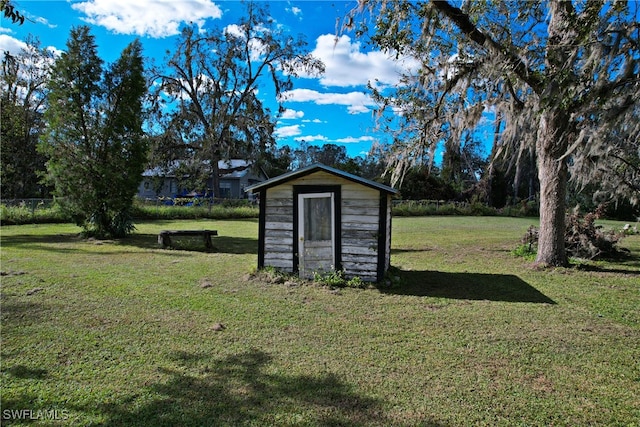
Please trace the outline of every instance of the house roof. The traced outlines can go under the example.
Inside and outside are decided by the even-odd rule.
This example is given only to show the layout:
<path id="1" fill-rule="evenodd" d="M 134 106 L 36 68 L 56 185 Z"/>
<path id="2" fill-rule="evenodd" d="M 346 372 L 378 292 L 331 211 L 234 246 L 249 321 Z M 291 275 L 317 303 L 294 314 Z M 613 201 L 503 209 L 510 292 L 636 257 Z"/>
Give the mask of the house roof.
<path id="1" fill-rule="evenodd" d="M 220 160 L 218 163 L 218 167 L 221 173 L 221 178 L 232 179 L 237 179 L 242 177 L 249 173 L 251 162 L 241 159 L 232 159 L 228 160 Z M 178 167 L 186 161 L 176 160 L 171 163 L 167 168 L 157 167 L 143 171 L 142 177 L 175 177 L 175 172 Z M 203 162 L 208 166 L 210 162 Z"/>
<path id="2" fill-rule="evenodd" d="M 288 181 L 306 176 L 319 171 L 323 171 L 359 184 L 381 191 L 391 194 L 396 194 L 397 190 L 383 184 L 354 175 L 319 163 L 295 171 L 289 172 L 260 183 L 247 187 L 244 191 L 250 191 L 254 193 L 262 189 L 267 189 L 281 184 Z"/>

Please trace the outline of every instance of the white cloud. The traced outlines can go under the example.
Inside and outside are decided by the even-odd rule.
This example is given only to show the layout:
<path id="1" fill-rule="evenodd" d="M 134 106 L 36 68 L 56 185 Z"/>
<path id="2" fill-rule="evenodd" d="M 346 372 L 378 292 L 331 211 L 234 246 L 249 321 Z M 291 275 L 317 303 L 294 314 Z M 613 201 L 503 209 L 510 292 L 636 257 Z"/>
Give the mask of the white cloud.
<path id="1" fill-rule="evenodd" d="M 294 138 L 294 140 L 299 141 L 311 142 L 320 141 L 326 142 L 330 140 L 326 137 L 327 136 L 317 134 L 319 135 L 310 135 L 302 136 Z"/>
<path id="2" fill-rule="evenodd" d="M 38 24 L 44 25 L 52 29 L 57 28 L 57 25 L 53 24 L 50 23 L 46 18 L 42 17 L 33 17 L 32 20 L 33 20 Z"/>
<path id="3" fill-rule="evenodd" d="M 281 100 L 285 102 L 312 102 L 318 105 L 342 105 L 347 106 L 349 114 L 355 114 L 370 112 L 369 106 L 374 106 L 375 104 L 371 97 L 365 93 L 357 91 L 346 93 L 324 93 L 309 89 L 294 89 L 284 92 L 281 96 Z"/>
<path id="4" fill-rule="evenodd" d="M 304 116 L 304 112 L 290 109 L 286 109 L 279 118 L 284 119 L 298 119 L 303 117 Z"/>
<path id="5" fill-rule="evenodd" d="M 341 143 L 352 143 L 367 142 L 371 142 L 375 140 L 376 139 L 370 136 L 361 136 L 356 138 L 354 137 L 349 136 L 349 137 L 337 139 L 336 142 Z"/>
<path id="6" fill-rule="evenodd" d="M 284 126 L 280 127 L 275 130 L 274 135 L 279 138 L 284 138 L 296 136 L 301 134 L 300 125 L 294 125 L 290 126 Z"/>
<path id="7" fill-rule="evenodd" d="M 298 7 L 294 7 L 296 6 L 289 8 L 286 9 L 286 10 L 296 16 L 300 16 L 302 14 L 302 10 Z"/>
<path id="8" fill-rule="evenodd" d="M 15 55 L 21 52 L 25 48 L 27 47 L 26 43 L 22 41 L 8 35 L 4 34 L 0 34 L 0 52 L 4 52 L 7 51 L 12 54 Z"/>
<path id="9" fill-rule="evenodd" d="M 362 52 L 360 42 L 352 42 L 349 36 L 343 35 L 338 38 L 331 34 L 323 34 L 316 39 L 316 48 L 310 53 L 315 57 L 320 59 L 325 65 L 325 72 L 320 79 L 320 83 L 325 86 L 333 86 L 344 87 L 364 85 L 370 82 L 375 86 L 394 85 L 398 82 L 403 70 L 409 69 L 414 70 L 418 67 L 417 61 L 407 58 L 396 60 L 393 55 L 379 51 Z M 311 78 L 315 76 L 300 74 L 304 77 Z"/>
<path id="10" fill-rule="evenodd" d="M 349 114 L 360 114 L 367 113 L 371 110 L 369 108 L 363 105 L 349 105 L 347 109 Z"/>
<path id="11" fill-rule="evenodd" d="M 103 26 L 109 30 L 121 34 L 132 34 L 157 38 L 161 38 L 178 34 L 181 22 L 191 22 L 202 28 L 207 19 L 216 19 L 222 17 L 222 10 L 210 0 L 191 0 L 187 2 L 151 0 L 89 0 L 78 3 L 73 3 L 71 7 L 85 14 L 84 20 L 92 24 Z"/>
<path id="12" fill-rule="evenodd" d="M 20 40 L 5 34 L 0 34 L 0 53 L 7 51 L 13 55 L 16 55 L 29 46 L 24 41 Z M 53 46 L 49 46 L 45 48 L 52 53 L 55 58 L 59 57 L 63 51 Z"/>

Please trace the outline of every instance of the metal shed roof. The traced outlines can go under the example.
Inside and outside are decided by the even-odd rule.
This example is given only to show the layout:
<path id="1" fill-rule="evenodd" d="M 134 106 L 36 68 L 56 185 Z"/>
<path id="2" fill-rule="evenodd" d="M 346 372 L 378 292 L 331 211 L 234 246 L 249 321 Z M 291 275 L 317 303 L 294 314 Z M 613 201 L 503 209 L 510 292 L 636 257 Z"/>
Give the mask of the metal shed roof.
<path id="1" fill-rule="evenodd" d="M 398 190 L 380 183 L 357 176 L 319 163 L 295 171 L 289 172 L 260 183 L 247 187 L 245 191 L 250 191 L 254 193 L 260 190 L 270 188 L 288 181 L 302 177 L 319 171 L 323 171 L 331 174 L 360 184 L 365 186 L 391 194 L 396 194 Z"/>

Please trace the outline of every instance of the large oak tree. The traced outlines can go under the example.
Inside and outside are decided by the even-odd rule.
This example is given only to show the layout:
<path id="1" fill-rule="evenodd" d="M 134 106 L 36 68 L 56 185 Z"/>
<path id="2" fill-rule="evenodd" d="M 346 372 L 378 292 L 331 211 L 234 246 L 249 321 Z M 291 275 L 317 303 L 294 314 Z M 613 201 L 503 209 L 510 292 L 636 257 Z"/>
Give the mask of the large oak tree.
<path id="1" fill-rule="evenodd" d="M 546 265 L 564 265 L 567 261 L 564 242 L 567 185 L 571 166 L 576 180 L 590 181 L 595 172 L 616 182 L 604 165 L 615 165 L 621 184 L 609 186 L 616 191 L 634 191 L 629 185 L 637 156 L 632 154 L 639 138 L 638 105 L 640 98 L 640 30 L 638 4 L 634 2 L 593 0 L 508 2 L 500 1 L 466 1 L 459 7 L 448 1 L 411 1 L 361 0 L 356 14 L 369 11 L 372 18 L 361 20 L 365 25 L 374 22 L 372 42 L 386 50 L 415 56 L 423 64 L 417 75 L 405 76 L 404 81 L 410 89 L 400 106 L 395 105 L 415 128 L 414 139 L 399 157 L 404 160 L 441 140 L 443 132 L 462 134 L 477 127 L 483 114 L 491 110 L 504 122 L 498 142 L 498 151 L 514 154 L 531 146 L 536 155 L 540 188 L 540 230 L 537 262 Z"/>
<path id="2" fill-rule="evenodd" d="M 159 131 L 154 148 L 152 161 L 191 166 L 190 177 L 200 176 L 203 184 L 210 176 L 214 194 L 219 194 L 219 161 L 239 157 L 249 160 L 256 159 L 261 151 L 274 144 L 273 132 L 278 111 L 270 111 L 261 100 L 266 83 L 270 83 L 276 100 L 280 94 L 292 87 L 291 77 L 303 70 L 314 72 L 323 72 L 323 64 L 305 51 L 306 42 L 285 33 L 269 15 L 265 6 L 250 2 L 244 15 L 237 24 L 200 31 L 192 26 L 184 28 L 174 51 L 169 52 L 165 63 L 156 73 L 156 123 L 154 128 Z"/>

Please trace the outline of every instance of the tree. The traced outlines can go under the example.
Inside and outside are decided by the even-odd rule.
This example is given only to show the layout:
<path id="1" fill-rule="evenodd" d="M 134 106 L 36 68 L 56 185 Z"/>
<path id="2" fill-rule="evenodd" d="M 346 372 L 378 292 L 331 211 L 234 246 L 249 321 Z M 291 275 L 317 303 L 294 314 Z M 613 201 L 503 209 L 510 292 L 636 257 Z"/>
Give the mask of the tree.
<path id="1" fill-rule="evenodd" d="M 191 163 L 207 170 L 207 176 L 211 176 L 214 194 L 219 194 L 219 161 L 242 155 L 247 160 L 255 159 L 257 154 L 275 143 L 272 135 L 275 127 L 275 114 L 265 107 L 257 95 L 259 88 L 270 76 L 276 97 L 292 87 L 291 77 L 303 70 L 319 72 L 323 70 L 322 63 L 303 51 L 305 41 L 285 35 L 265 10 L 254 3 L 247 3 L 247 11 L 238 24 L 221 29 L 211 29 L 200 33 L 194 26 L 183 29 L 175 52 L 169 54 L 164 70 L 157 70 L 157 117 L 164 134 L 154 150 L 165 161 L 193 159 Z"/>
<path id="2" fill-rule="evenodd" d="M 1 166 L 0 173 L 1 191 L 3 198 L 20 198 L 43 197 L 39 174 L 45 171 L 45 157 L 37 152 L 38 139 L 44 128 L 45 123 L 42 118 L 48 80 L 53 59 L 53 54 L 49 49 L 41 48 L 39 40 L 29 37 L 26 41 L 26 46 L 16 56 L 5 51 L 0 76 L 1 96 L 0 122 L 1 130 L 0 142 Z"/>
<path id="3" fill-rule="evenodd" d="M 82 226 L 87 234 L 99 237 L 122 237 L 133 230 L 130 214 L 134 195 L 140 182 L 147 153 L 142 127 L 142 100 L 146 90 L 141 43 L 136 40 L 126 47 L 117 61 L 105 69 L 97 53 L 97 48 L 88 26 L 72 28 L 66 51 L 55 62 L 49 88 L 48 107 L 45 116 L 49 126 L 41 141 L 41 150 L 51 157 L 47 163 L 48 177 L 55 187 L 55 192 L 66 210 L 70 212 L 78 225 Z"/>
<path id="4" fill-rule="evenodd" d="M 348 160 L 347 152 L 345 147 L 333 144 L 324 144 L 321 146 L 310 145 L 305 141 L 301 141 L 298 148 L 293 151 L 293 169 L 298 169 L 306 167 L 316 163 L 320 163 L 330 167 L 341 169 L 347 164 Z"/>
<path id="5" fill-rule="evenodd" d="M 372 92 L 373 98 L 379 105 L 376 114 L 377 125 L 392 136 L 392 145 L 381 152 L 387 166 L 385 173 L 390 172 L 390 183 L 395 186 L 403 186 L 403 182 L 406 176 L 412 169 L 417 168 L 425 170 L 427 174 L 431 173 L 434 165 L 436 148 L 440 141 L 446 141 L 446 145 L 450 145 L 452 141 L 451 129 L 446 120 L 438 120 L 443 116 L 438 104 L 435 90 L 425 87 L 418 76 L 405 75 L 401 79 L 399 85 L 390 93 L 369 84 L 369 88 Z M 374 146 L 372 151 L 381 151 L 379 146 Z"/>
<path id="6" fill-rule="evenodd" d="M 593 123 L 585 124 L 585 131 L 598 133 L 598 137 L 593 143 L 580 147 L 586 152 L 583 156 L 572 158 L 572 169 L 575 173 L 577 187 L 582 190 L 586 187 L 596 187 L 594 198 L 596 203 L 600 203 L 612 201 L 616 204 L 627 201 L 636 206 L 640 204 L 640 107 L 636 96 L 635 105 L 622 114 L 613 116 L 605 111 L 596 111 L 590 118 Z M 605 132 L 597 127 L 597 120 L 606 120 L 613 123 Z M 629 103 L 634 102 L 628 98 Z"/>
<path id="7" fill-rule="evenodd" d="M 292 152 L 290 147 L 285 145 L 281 147 L 273 146 L 264 151 L 258 160 L 257 165 L 261 167 L 268 177 L 272 178 L 283 174 L 292 170 L 291 168 L 293 160 Z"/>
<path id="8" fill-rule="evenodd" d="M 424 166 L 419 166 L 409 170 L 401 188 L 400 193 L 403 200 L 443 200 L 448 201 L 456 199 L 457 193 L 450 183 L 443 179 L 438 175 Z"/>
<path id="9" fill-rule="evenodd" d="M 539 1 L 516 3 L 474 1 L 464 2 L 460 9 L 447 1 L 362 1 L 359 11 L 368 10 L 375 13 L 373 42 L 384 49 L 413 55 L 423 63 L 419 75 L 413 77 L 414 87 L 427 93 L 435 103 L 430 109 L 438 114 L 442 105 L 461 105 L 465 108 L 453 109 L 448 123 L 456 127 L 471 128 L 478 126 L 476 111 L 486 112 L 490 107 L 506 122 L 500 141 L 502 147 L 535 147 L 540 187 L 540 226 L 537 262 L 546 265 L 566 265 L 567 259 L 564 245 L 565 201 L 570 164 L 587 164 L 587 158 L 600 167 L 606 159 L 595 159 L 590 155 L 593 147 L 603 147 L 605 153 L 611 145 L 606 135 L 617 132 L 623 134 L 623 152 L 628 153 L 628 143 L 639 138 L 637 121 L 622 132 L 621 118 L 630 118 L 640 98 L 640 42 L 637 4 L 594 0 L 576 1 Z M 433 120 L 443 123 L 437 114 L 432 114 Z M 577 176 L 588 169 L 575 169 Z"/>
<path id="10" fill-rule="evenodd" d="M 443 156 L 442 169 L 441 176 L 445 182 L 457 189 L 461 193 L 478 183 L 482 177 L 487 166 L 485 158 L 480 142 L 467 133 L 464 137 L 464 142 L 456 138 L 457 143 L 448 145 L 445 149 Z"/>

